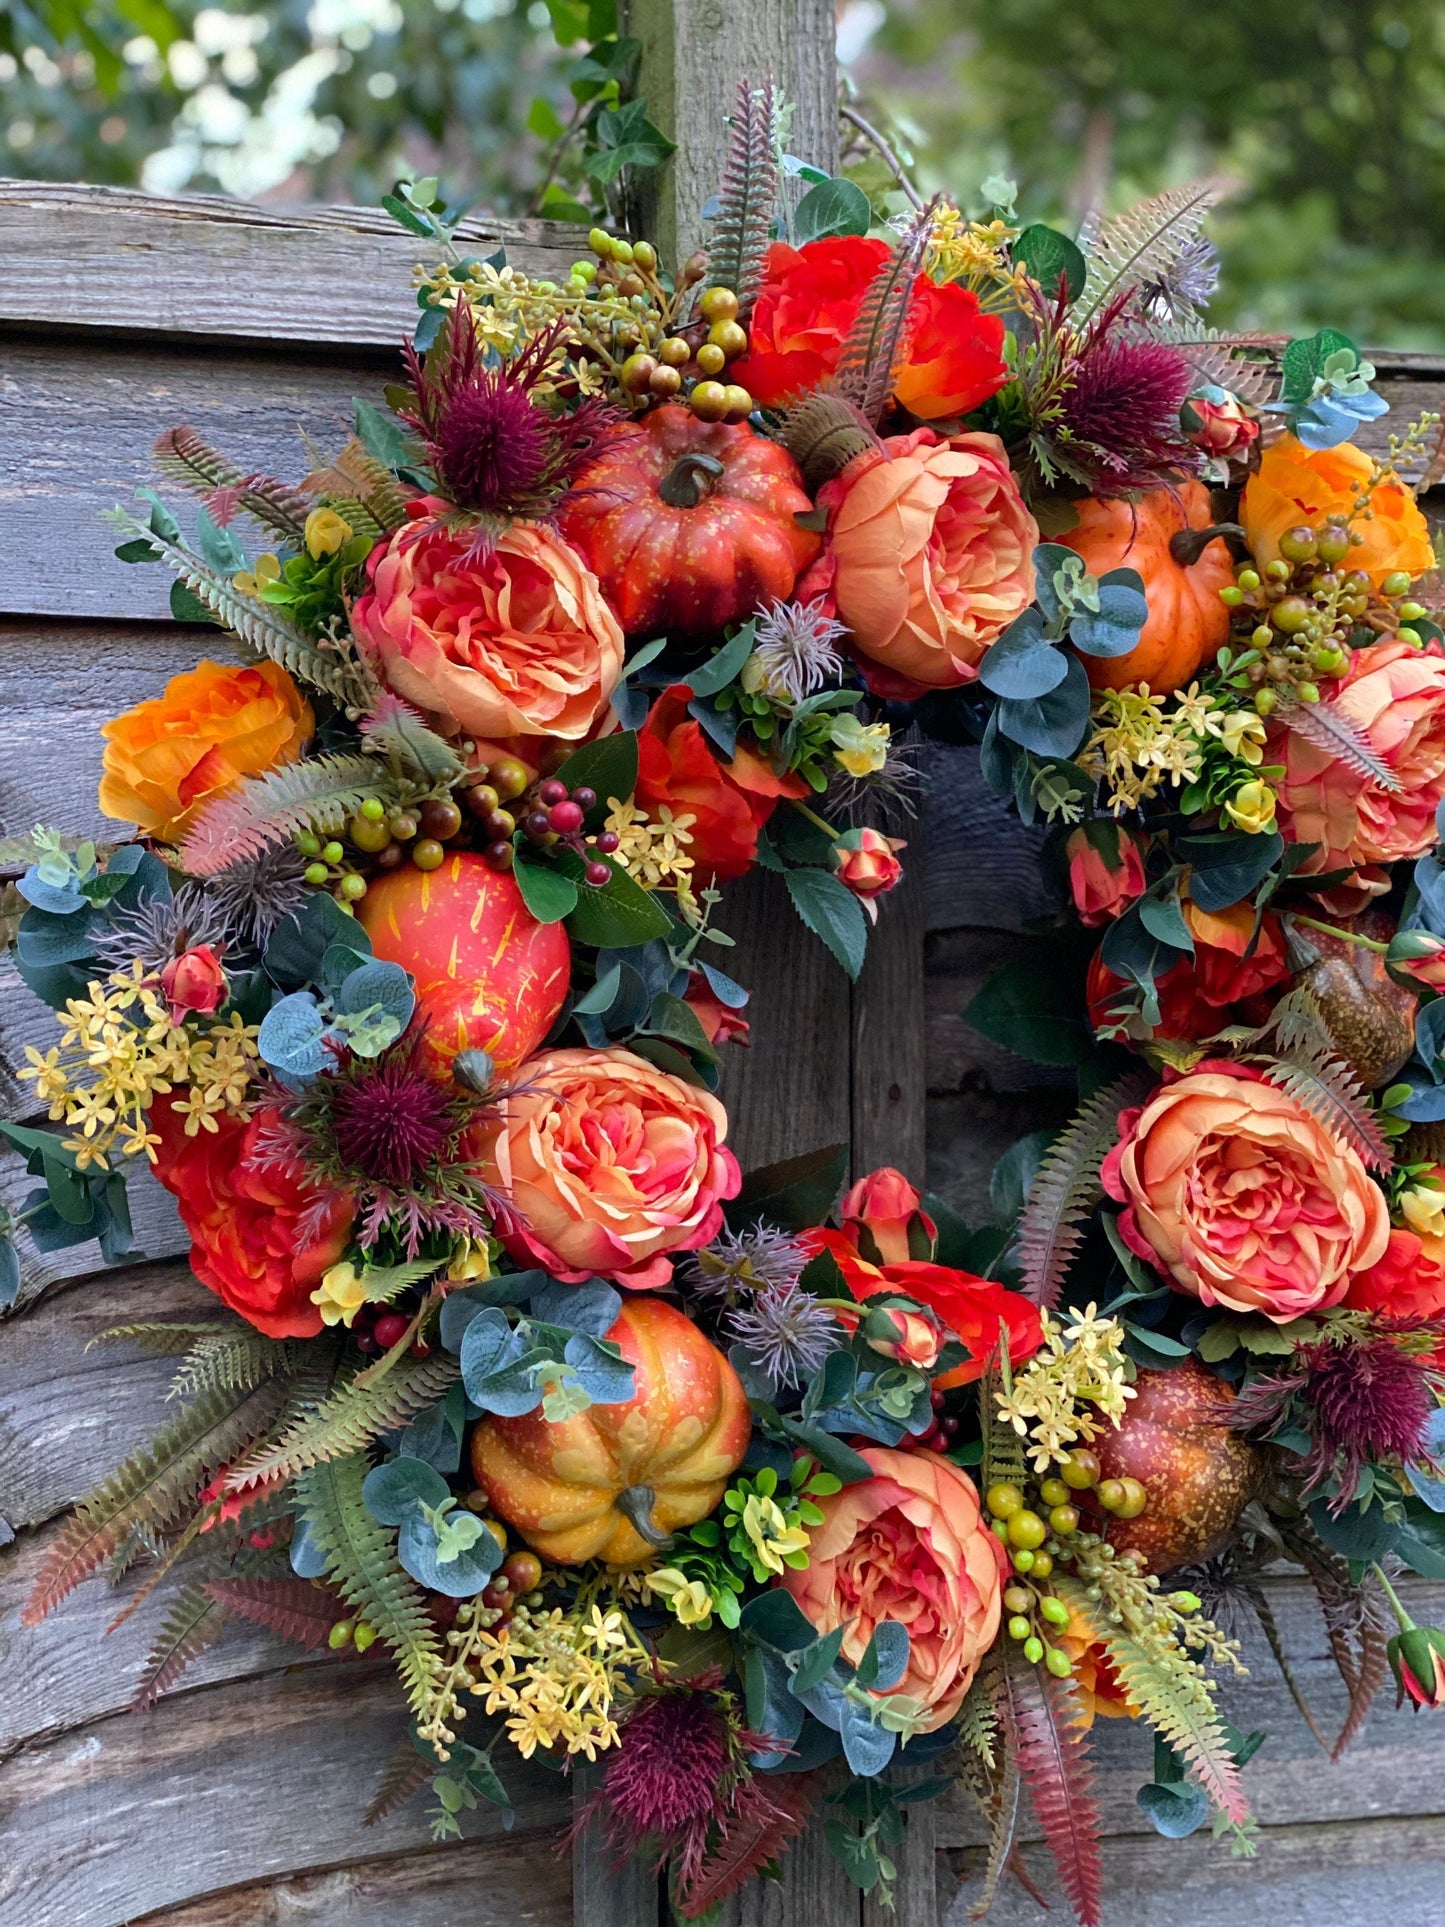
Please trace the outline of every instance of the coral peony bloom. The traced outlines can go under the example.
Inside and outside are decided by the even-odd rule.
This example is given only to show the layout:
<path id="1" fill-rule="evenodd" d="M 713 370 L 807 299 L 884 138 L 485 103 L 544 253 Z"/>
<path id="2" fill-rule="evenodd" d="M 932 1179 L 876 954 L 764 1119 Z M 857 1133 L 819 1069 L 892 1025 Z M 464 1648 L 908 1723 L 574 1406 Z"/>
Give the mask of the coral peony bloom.
<path id="1" fill-rule="evenodd" d="M 999 1629 L 1004 1552 L 982 1520 L 976 1489 L 966 1473 L 933 1452 L 866 1447 L 862 1453 L 874 1475 L 819 1501 L 825 1522 L 812 1532 L 808 1567 L 785 1573 L 780 1581 L 821 1635 L 847 1624 L 842 1656 L 856 1666 L 879 1624 L 889 1619 L 905 1625 L 910 1641 L 908 1668 L 895 1691 L 915 1699 L 928 1711 L 921 1728 L 932 1732 L 954 1717 Z"/>
<path id="2" fill-rule="evenodd" d="M 844 341 L 858 314 L 866 290 L 891 252 L 886 242 L 862 237 L 837 237 L 808 242 L 798 249 L 779 242 L 768 251 L 764 280 L 749 322 L 749 349 L 729 372 L 764 407 L 774 407 L 817 387 L 836 370 Z M 895 373 L 894 398 L 920 420 L 968 413 L 1001 388 L 1009 376 L 1003 357 L 1005 330 L 1001 317 L 981 313 L 976 295 L 958 284 L 937 285 L 920 275 L 913 286 L 906 357 Z"/>
<path id="3" fill-rule="evenodd" d="M 1000 439 L 987 433 L 964 433 L 945 439 L 930 429 L 920 429 L 859 456 L 819 491 L 819 504 L 830 516 L 825 554 L 802 581 L 800 595 L 830 592 L 839 618 L 850 627 L 853 648 L 885 674 L 882 693 L 900 695 L 973 681 L 985 651 L 1032 600 L 1038 526 L 1023 501 Z"/>
<path id="4" fill-rule="evenodd" d="M 1136 839 L 1111 822 L 1100 820 L 1073 829 L 1064 844 L 1071 894 L 1081 921 L 1090 928 L 1115 920 L 1144 890 L 1147 882 L 1141 848 Z"/>
<path id="5" fill-rule="evenodd" d="M 1372 1266 L 1351 1276 L 1343 1302 L 1350 1309 L 1371 1313 L 1383 1318 L 1412 1321 L 1433 1319 L 1445 1314 L 1445 1239 L 1423 1239 L 1413 1230 L 1391 1229 L 1385 1250 Z"/>
<path id="6" fill-rule="evenodd" d="M 1367 484 L 1374 468 L 1370 456 L 1350 442 L 1322 451 L 1309 451 L 1293 435 L 1285 435 L 1264 451 L 1258 472 L 1248 481 L 1240 503 L 1240 518 L 1251 555 L 1260 567 L 1280 557 L 1279 539 L 1286 530 L 1301 526 L 1318 527 L 1331 517 L 1345 521 L 1353 512 L 1357 491 Z M 1403 570 L 1414 578 L 1435 567 L 1427 521 L 1408 490 L 1396 480 L 1377 485 L 1370 497 L 1371 517 L 1352 522 L 1352 531 L 1364 540 L 1350 550 L 1347 567 L 1366 571 L 1377 589 L 1389 574 Z"/>
<path id="7" fill-rule="evenodd" d="M 827 1250 L 834 1259 L 850 1293 L 861 1302 L 879 1294 L 900 1293 L 933 1312 L 970 1355 L 936 1381 L 945 1390 L 979 1379 L 984 1373 L 1006 1330 L 1011 1364 L 1018 1365 L 1034 1354 L 1043 1340 L 1039 1309 L 1019 1293 L 965 1271 L 926 1261 L 905 1260 L 876 1265 L 863 1258 L 846 1232 L 823 1229 L 804 1233 L 804 1240 L 815 1253 Z"/>
<path id="8" fill-rule="evenodd" d="M 438 720 L 446 731 L 486 739 L 543 736 L 576 742 L 588 734 L 610 698 L 623 664 L 623 635 L 589 567 L 567 543 L 545 527 L 516 522 L 489 548 L 480 547 L 476 530 L 442 518 L 435 500 L 411 503 L 418 516 L 373 550 L 367 565 L 371 586 L 352 611 L 354 634 L 391 690 Z"/>
<path id="9" fill-rule="evenodd" d="M 686 714 L 691 691 L 684 685 L 673 685 L 657 699 L 638 737 L 638 777 L 634 794 L 636 805 L 652 817 L 666 804 L 677 818 L 690 817 L 686 853 L 695 862 L 697 882 L 732 880 L 745 874 L 756 860 L 758 831 L 771 815 L 780 797 L 807 795 L 806 785 L 797 777 L 778 779 L 765 761 L 742 744 L 728 763 L 720 762 L 700 724 Z"/>
<path id="10" fill-rule="evenodd" d="M 1205 1061 L 1198 1069 L 1159 1090 L 1142 1108 L 1122 1114 L 1121 1138 L 1104 1163 L 1103 1180 L 1106 1193 L 1126 1206 L 1119 1229 L 1132 1250 L 1167 1273 L 1175 1286 L 1207 1305 L 1263 1314 L 1279 1323 L 1337 1304 L 1345 1296 L 1352 1274 L 1377 1264 L 1388 1244 L 1389 1218 L 1385 1199 L 1354 1151 L 1338 1140 L 1291 1095 L 1242 1066 Z"/>
<path id="11" fill-rule="evenodd" d="M 478 1174 L 501 1199 L 508 1224 L 502 1240 L 520 1263 L 540 1265 L 563 1282 L 576 1283 L 598 1274 L 634 1289 L 657 1289 L 671 1278 L 668 1254 L 697 1249 L 710 1241 L 722 1224 L 722 1202 L 736 1195 L 742 1181 L 737 1161 L 725 1146 L 727 1115 L 718 1100 L 622 1049 L 561 1049 L 540 1054 L 522 1066 L 517 1087 L 480 1122 L 471 1142 Z"/>
<path id="12" fill-rule="evenodd" d="M 314 1191 L 302 1185 L 300 1172 L 268 1163 L 261 1169 L 255 1156 L 258 1137 L 274 1113 L 259 1111 L 250 1121 L 224 1113 L 213 1120 L 217 1128 L 186 1136 L 184 1107 L 163 1100 L 150 1111 L 150 1126 L 160 1137 L 153 1166 L 158 1180 L 177 1197 L 181 1218 L 192 1239 L 190 1262 L 197 1277 L 229 1307 L 270 1338 L 313 1337 L 322 1330 L 322 1314 L 310 1298 L 325 1272 L 339 1260 L 352 1232 L 353 1204 L 348 1193 Z"/>
<path id="13" fill-rule="evenodd" d="M 1257 922 L 1254 906 L 1247 902 L 1206 913 L 1185 896 L 1180 907 L 1194 942 L 1194 955 L 1182 957 L 1155 980 L 1160 1019 L 1151 1032 L 1136 1026 L 1138 1000 L 1133 988 L 1104 965 L 1101 950 L 1092 958 L 1085 983 L 1090 1021 L 1099 1036 L 1154 1037 L 1162 1040 L 1196 1042 L 1216 1034 L 1230 1023 L 1263 1023 L 1272 1001 L 1267 994 L 1285 984 L 1291 976 L 1282 927 L 1274 912 L 1266 910 Z M 1121 998 L 1126 1015 L 1120 1023 L 1114 1014 Z"/>
<path id="14" fill-rule="evenodd" d="M 142 832 L 171 842 L 178 838 L 206 803 L 248 777 L 297 760 L 314 729 L 313 712 L 287 671 L 270 661 L 241 667 L 207 661 L 170 679 L 162 696 L 145 701 L 102 726 L 106 743 L 98 805 L 105 816 L 137 824 Z"/>
<path id="15" fill-rule="evenodd" d="M 842 1196 L 839 1207 L 844 1235 L 863 1259 L 875 1265 L 932 1259 L 938 1236 L 936 1222 L 922 1209 L 922 1196 L 895 1167 L 881 1167 L 853 1184 Z"/>
<path id="16" fill-rule="evenodd" d="M 1445 654 L 1392 639 L 1356 650 L 1328 705 L 1320 708 L 1340 714 L 1389 770 L 1399 787 L 1389 791 L 1340 757 L 1277 723 L 1270 729 L 1270 751 L 1285 767 L 1277 786 L 1280 827 L 1287 841 L 1320 845 L 1297 874 L 1319 874 L 1345 868 L 1363 870 L 1356 887 L 1379 895 L 1389 884 L 1376 866 L 1423 854 L 1437 842 L 1436 812 L 1445 795 Z"/>

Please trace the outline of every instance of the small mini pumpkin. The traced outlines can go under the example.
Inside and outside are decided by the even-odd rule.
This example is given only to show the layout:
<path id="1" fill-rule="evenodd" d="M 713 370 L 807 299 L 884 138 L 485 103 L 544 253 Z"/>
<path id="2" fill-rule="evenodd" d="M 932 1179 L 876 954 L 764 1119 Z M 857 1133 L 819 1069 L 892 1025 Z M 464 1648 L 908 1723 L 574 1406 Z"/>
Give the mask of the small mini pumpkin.
<path id="1" fill-rule="evenodd" d="M 752 1424 L 747 1396 L 731 1364 L 680 1310 L 658 1297 L 629 1298 L 607 1335 L 634 1367 L 634 1394 L 625 1404 L 597 1404 L 562 1422 L 547 1421 L 540 1408 L 519 1418 L 488 1417 L 474 1432 L 470 1448 L 474 1476 L 496 1512 L 545 1559 L 567 1566 L 598 1558 L 617 1568 L 641 1565 L 668 1544 L 670 1532 L 694 1523 L 713 1510 L 746 1451 Z"/>
<path id="2" fill-rule="evenodd" d="M 1208 492 L 1199 482 L 1189 480 L 1176 490 L 1153 489 L 1136 502 L 1090 498 L 1076 504 L 1078 525 L 1056 539 L 1079 554 L 1096 577 L 1118 568 L 1133 568 L 1142 578 L 1150 610 L 1135 649 L 1115 658 L 1081 657 L 1093 688 L 1122 689 L 1146 683 L 1155 693 L 1168 693 L 1185 686 L 1228 639 L 1231 615 L 1218 592 L 1234 583 L 1234 566 L 1223 541 L 1217 537 L 1201 542 L 1198 538 L 1214 525 Z"/>
<path id="3" fill-rule="evenodd" d="M 774 599 L 787 599 L 800 572 L 817 556 L 822 538 L 795 520 L 814 508 L 791 454 L 747 425 L 703 424 L 684 406 L 672 404 L 653 409 L 642 421 L 618 424 L 603 437 L 599 455 L 581 475 L 560 508 L 559 529 L 598 577 L 605 597 L 629 637 L 713 635 Z"/>

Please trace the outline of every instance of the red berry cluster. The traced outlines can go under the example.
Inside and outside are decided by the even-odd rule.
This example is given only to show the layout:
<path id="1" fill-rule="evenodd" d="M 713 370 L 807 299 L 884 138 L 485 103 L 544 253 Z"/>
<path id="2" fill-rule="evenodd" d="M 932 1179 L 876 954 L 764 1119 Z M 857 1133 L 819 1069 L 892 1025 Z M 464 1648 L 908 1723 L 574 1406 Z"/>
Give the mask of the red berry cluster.
<path id="1" fill-rule="evenodd" d="M 935 1388 L 930 1395 L 934 1416 L 933 1422 L 928 1431 L 915 1438 L 905 1437 L 901 1444 L 940 1453 L 947 1451 L 960 1428 L 959 1418 L 943 1413 L 947 1394 Z"/>
<path id="2" fill-rule="evenodd" d="M 388 1352 L 399 1342 L 411 1324 L 411 1319 L 403 1313 L 384 1306 L 363 1306 L 356 1311 L 350 1330 L 358 1350 L 369 1356 Z M 412 1348 L 418 1356 L 424 1356 L 430 1348 L 424 1341 L 416 1340 Z"/>
<path id="3" fill-rule="evenodd" d="M 620 840 L 615 832 L 606 829 L 589 840 L 582 834 L 586 816 L 597 806 L 597 795 L 591 788 L 582 785 L 570 790 L 556 777 L 541 781 L 534 794 L 534 805 L 523 818 L 522 829 L 528 840 L 547 849 L 562 843 L 586 860 L 584 882 L 595 888 L 603 888 L 613 876 L 609 865 L 599 859 L 616 851 Z"/>

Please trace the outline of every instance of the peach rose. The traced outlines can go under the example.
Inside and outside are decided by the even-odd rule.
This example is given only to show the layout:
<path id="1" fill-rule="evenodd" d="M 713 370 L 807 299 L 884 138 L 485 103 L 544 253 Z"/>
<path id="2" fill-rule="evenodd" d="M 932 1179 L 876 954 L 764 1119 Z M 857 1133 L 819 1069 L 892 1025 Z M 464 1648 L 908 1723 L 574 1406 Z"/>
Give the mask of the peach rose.
<path id="1" fill-rule="evenodd" d="M 503 1242 L 520 1262 L 539 1265 L 563 1282 L 576 1283 L 598 1274 L 634 1289 L 660 1289 L 672 1275 L 668 1254 L 701 1248 L 722 1224 L 722 1201 L 737 1195 L 741 1181 L 740 1166 L 724 1145 L 727 1117 L 719 1101 L 625 1050 L 557 1049 L 534 1057 L 522 1065 L 517 1086 L 480 1124 L 474 1141 L 479 1175 L 503 1201 Z"/>
<path id="2" fill-rule="evenodd" d="M 98 803 L 104 815 L 135 824 L 146 834 L 169 841 L 177 839 L 209 800 L 246 778 L 297 760 L 314 729 L 313 712 L 286 670 L 268 661 L 246 666 L 223 665 L 208 660 L 172 678 L 161 695 L 122 713 L 101 728 L 106 742 Z"/>
<path id="3" fill-rule="evenodd" d="M 621 671 L 624 636 L 588 566 L 566 542 L 545 527 L 515 522 L 489 549 L 480 545 L 475 531 L 439 517 L 435 501 L 411 504 L 423 512 L 371 552 L 367 565 L 371 586 L 355 603 L 352 628 L 393 692 L 437 718 L 448 732 L 490 739 L 543 736 L 573 741 L 586 737 L 607 703 Z"/>
<path id="4" fill-rule="evenodd" d="M 1105 1161 L 1102 1181 L 1109 1195 L 1126 1206 L 1119 1227 L 1130 1248 L 1165 1272 L 1179 1290 L 1236 1312 L 1259 1312 L 1279 1323 L 1337 1304 L 1346 1294 L 1352 1274 L 1375 1265 L 1387 1248 L 1390 1226 L 1386 1200 L 1358 1158 L 1290 1095 L 1245 1067 L 1206 1060 L 1198 1069 L 1162 1088 L 1144 1106 L 1121 1116 L 1122 1138 Z"/>
<path id="5" fill-rule="evenodd" d="M 856 1666 L 878 1625 L 887 1619 L 903 1624 L 911 1638 L 908 1668 L 895 1691 L 918 1700 L 927 1711 L 922 1730 L 933 1731 L 955 1716 L 999 1627 L 1004 1553 L 982 1519 L 976 1489 L 966 1473 L 936 1453 L 869 1446 L 861 1451 L 874 1475 L 819 1501 L 825 1522 L 811 1532 L 809 1566 L 785 1573 L 780 1580 L 821 1635 L 847 1622 L 842 1656 Z"/>
<path id="6" fill-rule="evenodd" d="M 904 868 L 896 852 L 908 846 L 905 840 L 889 837 L 867 826 L 848 831 L 836 840 L 833 853 L 834 874 L 861 903 L 870 920 L 877 922 L 876 898 L 893 890 L 902 880 Z"/>
<path id="7" fill-rule="evenodd" d="M 801 597 L 830 590 L 839 617 L 852 629 L 854 649 L 890 675 L 883 694 L 972 682 L 985 651 L 1034 598 L 1033 550 L 1040 540 L 1038 526 L 1023 501 L 1000 439 L 987 433 L 961 433 L 946 439 L 926 428 L 884 441 L 883 450 L 860 455 L 819 493 L 819 505 L 829 512 L 828 548 L 797 590 Z"/>
<path id="8" fill-rule="evenodd" d="M 1445 794 L 1445 654 L 1392 639 L 1355 651 L 1329 705 L 1358 732 L 1399 785 L 1393 790 L 1349 767 L 1345 761 L 1277 723 L 1270 732 L 1270 752 L 1285 768 L 1276 785 L 1280 828 L 1288 841 L 1321 846 L 1302 866 L 1301 874 L 1318 874 L 1343 868 L 1364 870 L 1355 887 L 1379 895 L 1389 884 L 1376 866 L 1422 855 L 1436 843 L 1436 811 Z"/>
<path id="9" fill-rule="evenodd" d="M 1258 472 L 1248 481 L 1240 503 L 1240 518 L 1251 555 L 1260 566 L 1280 557 L 1279 538 L 1287 529 L 1301 526 L 1320 527 L 1328 518 L 1350 519 L 1357 490 L 1369 481 L 1373 467 L 1370 456 L 1349 442 L 1324 451 L 1309 451 L 1293 435 L 1285 435 L 1264 451 Z M 1347 567 L 1366 571 L 1376 589 L 1395 570 L 1418 576 L 1435 567 L 1428 525 L 1409 490 L 1397 481 L 1377 485 L 1370 497 L 1371 516 L 1353 521 L 1351 530 L 1364 540 L 1350 550 Z"/>
<path id="10" fill-rule="evenodd" d="M 843 1234 L 865 1261 L 880 1265 L 933 1259 L 938 1236 L 936 1223 L 924 1210 L 921 1194 L 896 1167 L 881 1167 L 855 1182 L 844 1194 L 838 1207 Z"/>

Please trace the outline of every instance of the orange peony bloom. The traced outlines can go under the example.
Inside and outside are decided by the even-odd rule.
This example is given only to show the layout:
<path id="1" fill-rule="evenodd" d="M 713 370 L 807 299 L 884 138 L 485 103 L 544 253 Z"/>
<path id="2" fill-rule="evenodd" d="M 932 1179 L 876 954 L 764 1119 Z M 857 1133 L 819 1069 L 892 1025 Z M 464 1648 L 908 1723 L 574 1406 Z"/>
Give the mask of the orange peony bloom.
<path id="1" fill-rule="evenodd" d="M 1293 435 L 1286 435 L 1264 450 L 1259 470 L 1247 483 L 1239 509 L 1250 553 L 1260 566 L 1280 557 L 1279 540 L 1284 531 L 1297 526 L 1317 527 L 1331 517 L 1349 518 L 1357 491 L 1367 483 L 1373 470 L 1371 458 L 1350 442 L 1324 451 L 1309 451 Z M 1375 488 L 1370 497 L 1370 519 L 1357 519 L 1351 527 L 1364 541 L 1350 550 L 1347 567 L 1366 571 L 1377 589 L 1389 574 L 1402 570 L 1415 577 L 1435 567 L 1428 524 L 1409 491 L 1400 482 L 1388 481 Z"/>
<path id="2" fill-rule="evenodd" d="M 543 736 L 577 742 L 588 735 L 616 687 L 623 660 L 623 634 L 590 569 L 570 546 L 546 527 L 516 522 L 487 550 L 478 545 L 475 531 L 450 523 L 437 512 L 444 506 L 426 498 L 409 506 L 415 518 L 372 551 L 367 564 L 372 588 L 356 602 L 352 623 L 359 642 L 393 692 L 437 718 L 446 731 L 486 739 Z"/>
<path id="3" fill-rule="evenodd" d="M 177 840 L 206 802 L 248 777 L 297 760 L 314 729 L 313 712 L 287 671 L 270 661 L 242 667 L 207 661 L 170 679 L 162 696 L 140 703 L 103 726 L 105 746 L 98 805 L 106 816 L 136 824 L 143 833 L 168 841 Z"/>
<path id="4" fill-rule="evenodd" d="M 799 597 L 830 592 L 838 615 L 852 630 L 852 647 L 872 665 L 870 680 L 886 695 L 920 694 L 929 687 L 952 687 L 973 680 L 986 650 L 1034 597 L 1033 551 L 1040 538 L 1037 524 L 1023 501 L 1000 439 L 988 433 L 963 433 L 945 440 L 931 429 L 920 429 L 855 458 L 837 479 L 824 485 L 817 500 L 830 516 L 826 553 L 799 583 Z"/>
<path id="5" fill-rule="evenodd" d="M 664 804 L 677 816 L 691 816 L 687 854 L 695 860 L 697 882 L 732 880 L 745 874 L 756 860 L 758 832 L 771 815 L 780 797 L 807 795 L 806 785 L 797 777 L 778 779 L 766 761 L 742 744 L 727 764 L 719 760 L 700 724 L 686 714 L 691 691 L 681 683 L 665 690 L 654 704 L 639 735 L 639 762 L 634 801 L 653 817 Z"/>
<path id="6" fill-rule="evenodd" d="M 786 1572 L 780 1581 L 821 1635 L 847 1624 L 842 1656 L 856 1666 L 878 1625 L 889 1619 L 905 1625 L 910 1641 L 908 1668 L 895 1691 L 917 1699 L 927 1711 L 922 1730 L 933 1731 L 954 1717 L 999 1629 L 1004 1552 L 982 1520 L 976 1489 L 965 1472 L 933 1452 L 867 1447 L 861 1452 L 875 1475 L 819 1501 L 825 1523 L 812 1530 L 808 1567 Z"/>
<path id="7" fill-rule="evenodd" d="M 806 243 L 799 249 L 777 242 L 768 251 L 764 281 L 749 323 L 749 348 L 729 372 L 762 406 L 773 407 L 817 387 L 836 370 L 845 338 L 853 325 L 868 287 L 891 252 L 883 241 L 862 237 L 832 237 Z M 913 286 L 906 357 L 895 373 L 894 399 L 919 419 L 932 420 L 968 412 L 993 395 L 1009 377 L 1003 355 L 1005 328 L 1001 317 L 981 313 L 977 296 L 956 283 L 940 286 L 920 275 Z"/>
<path id="8" fill-rule="evenodd" d="M 1355 651 L 1329 703 L 1390 771 L 1396 787 L 1388 789 L 1297 733 L 1276 724 L 1270 731 L 1270 755 L 1284 763 L 1284 776 L 1276 783 L 1280 828 L 1288 841 L 1320 845 L 1297 874 L 1320 874 L 1344 868 L 1359 870 L 1354 889 L 1377 895 L 1389 886 L 1380 866 L 1425 853 L 1437 842 L 1436 812 L 1445 796 L 1445 653 L 1386 640 Z"/>
<path id="9" fill-rule="evenodd" d="M 1386 1252 L 1390 1227 L 1386 1200 L 1353 1150 L 1339 1141 L 1291 1095 L 1243 1066 L 1208 1061 L 1159 1090 L 1146 1105 L 1121 1116 L 1121 1139 L 1104 1163 L 1103 1180 L 1106 1193 L 1126 1206 L 1119 1229 L 1132 1250 L 1164 1271 L 1178 1290 L 1238 1312 L 1259 1312 L 1279 1323 L 1340 1303 L 1354 1274 L 1375 1265 Z"/>
<path id="10" fill-rule="evenodd" d="M 322 1330 L 321 1311 L 309 1298 L 325 1271 L 339 1260 L 352 1234 L 353 1204 L 348 1193 L 312 1191 L 302 1185 L 296 1173 L 255 1162 L 256 1143 L 269 1114 L 262 1110 L 249 1120 L 225 1114 L 214 1119 L 217 1129 L 186 1136 L 182 1109 L 164 1100 L 153 1107 L 149 1122 L 160 1138 L 153 1168 L 158 1179 L 178 1200 L 181 1218 L 193 1241 L 190 1260 L 195 1275 L 229 1307 L 270 1338 L 313 1337 Z"/>
<path id="11" fill-rule="evenodd" d="M 669 1254 L 698 1249 L 722 1226 L 722 1202 L 736 1195 L 742 1179 L 737 1161 L 724 1146 L 728 1117 L 719 1101 L 625 1050 L 558 1049 L 531 1058 L 521 1068 L 516 1089 L 484 1117 L 472 1141 L 478 1174 L 502 1200 L 506 1225 L 502 1240 L 520 1263 L 539 1265 L 564 1282 L 577 1283 L 598 1274 L 633 1289 L 661 1289 L 671 1277 Z"/>

